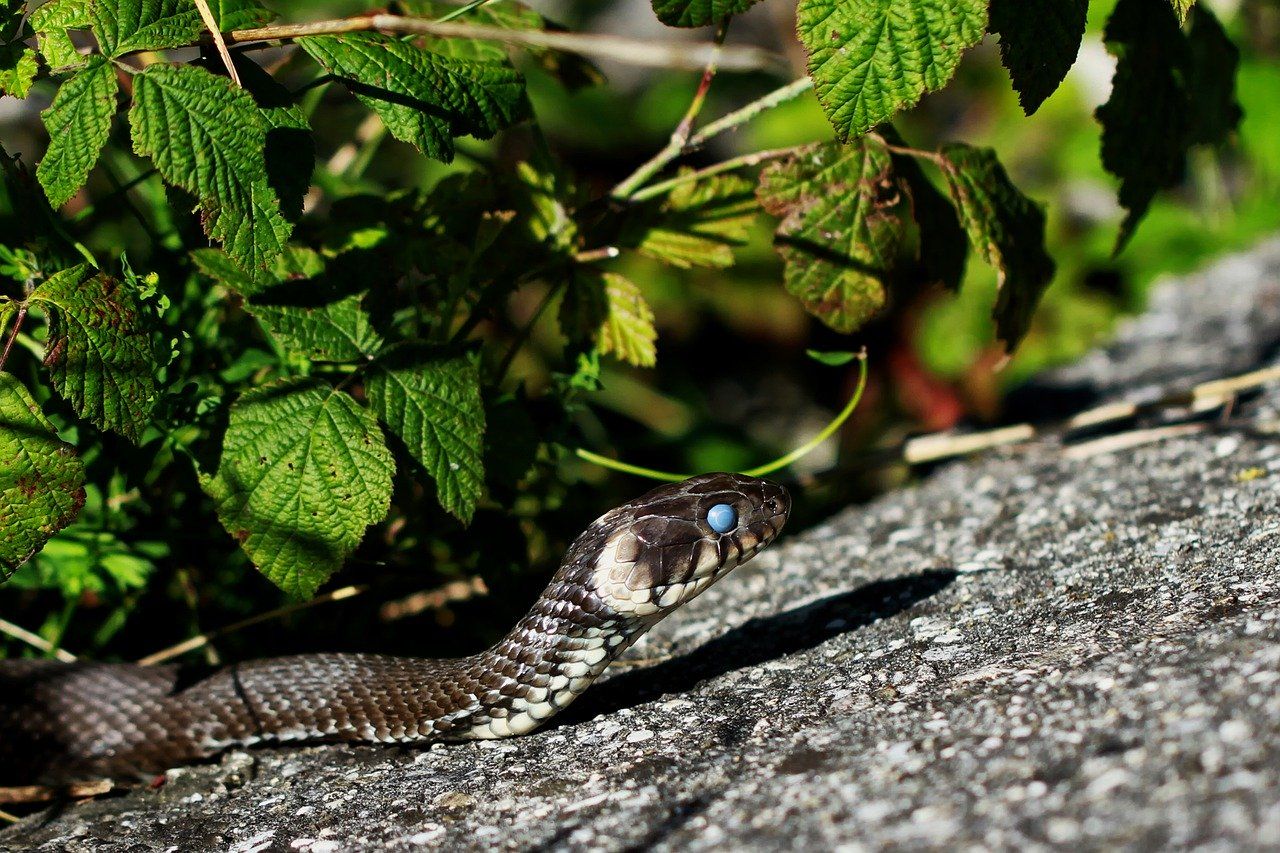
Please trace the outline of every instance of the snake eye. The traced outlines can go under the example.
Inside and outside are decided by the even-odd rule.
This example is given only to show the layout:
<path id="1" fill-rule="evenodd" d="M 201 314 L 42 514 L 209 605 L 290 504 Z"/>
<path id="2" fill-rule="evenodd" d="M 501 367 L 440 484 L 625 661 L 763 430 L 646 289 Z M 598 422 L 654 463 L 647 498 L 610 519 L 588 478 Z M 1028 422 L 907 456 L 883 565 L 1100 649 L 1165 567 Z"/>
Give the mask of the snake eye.
<path id="1" fill-rule="evenodd" d="M 709 509 L 707 516 L 707 521 L 709 525 L 715 532 L 723 534 L 728 532 L 737 526 L 738 518 L 736 510 L 730 504 L 716 504 Z"/>

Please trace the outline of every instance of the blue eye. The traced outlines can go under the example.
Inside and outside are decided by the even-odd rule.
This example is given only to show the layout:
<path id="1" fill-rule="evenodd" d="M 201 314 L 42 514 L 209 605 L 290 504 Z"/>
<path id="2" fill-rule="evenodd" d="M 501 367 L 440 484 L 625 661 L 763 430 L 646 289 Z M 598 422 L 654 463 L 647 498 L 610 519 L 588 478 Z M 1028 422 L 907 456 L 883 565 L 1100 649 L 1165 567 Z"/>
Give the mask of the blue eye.
<path id="1" fill-rule="evenodd" d="M 707 520 L 709 525 L 715 532 L 723 534 L 731 530 L 737 526 L 738 518 L 736 510 L 730 504 L 716 504 L 708 511 Z"/>

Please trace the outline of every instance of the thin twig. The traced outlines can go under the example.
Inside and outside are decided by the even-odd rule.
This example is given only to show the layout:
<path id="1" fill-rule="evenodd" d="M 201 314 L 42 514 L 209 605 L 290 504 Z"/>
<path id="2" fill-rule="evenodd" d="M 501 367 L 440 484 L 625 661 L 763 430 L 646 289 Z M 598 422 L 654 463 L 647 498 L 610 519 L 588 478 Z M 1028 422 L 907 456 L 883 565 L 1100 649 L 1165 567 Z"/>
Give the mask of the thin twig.
<path id="1" fill-rule="evenodd" d="M 12 347 L 20 331 L 28 311 L 28 307 L 25 303 L 20 306 L 11 331 L 7 339 L 2 353 L 0 353 L 0 369 L 3 369 L 8 359 Z"/>
<path id="2" fill-rule="evenodd" d="M 674 130 L 665 146 L 613 189 L 610 196 L 616 199 L 626 199 L 673 160 L 683 153 L 691 135 L 693 125 L 705 102 L 708 91 L 717 71 L 719 57 L 727 32 L 729 19 L 727 17 L 719 23 L 714 40 L 715 51 L 708 61 L 697 89 L 686 112 Z"/>
<path id="3" fill-rule="evenodd" d="M 38 635 L 4 619 L 0 619 L 0 632 L 19 640 L 47 654 L 52 654 L 57 660 L 70 663 L 77 660 L 76 656 L 56 646 Z"/>
<path id="4" fill-rule="evenodd" d="M 471 0 L 471 2 L 459 7 L 436 19 L 437 23 L 445 23 L 467 14 L 474 10 L 493 1 L 491 0 Z"/>
<path id="5" fill-rule="evenodd" d="M 700 131 L 690 138 L 685 150 L 694 150 L 704 145 L 707 141 L 725 131 L 737 128 L 761 113 L 800 96 L 810 90 L 813 84 L 811 78 L 805 77 L 780 88 L 707 125 Z"/>
<path id="6" fill-rule="evenodd" d="M 58 787 L 35 785 L 0 788 L 0 804 L 17 804 L 49 802 L 62 799 L 83 799 L 107 793 L 114 789 L 114 783 L 110 780 L 98 780 L 93 782 L 77 783 Z"/>
<path id="7" fill-rule="evenodd" d="M 238 89 L 243 87 L 224 38 L 221 33 L 219 25 L 208 5 L 207 0 L 194 0 L 196 6 L 210 37 L 214 43 L 226 69 L 231 79 Z"/>
<path id="8" fill-rule="evenodd" d="M 352 585 L 338 589 L 304 602 L 299 602 L 248 618 L 219 629 L 202 634 L 140 659 L 138 663 L 142 665 L 154 665 L 208 645 L 214 639 L 243 629 L 248 627 L 321 604 L 350 598 L 365 592 L 368 587 Z"/>
<path id="9" fill-rule="evenodd" d="M 883 143 L 885 148 L 890 152 L 919 159 L 927 160 L 942 168 L 946 162 L 946 158 L 938 152 L 919 149 L 907 146 L 902 146 L 890 143 L 877 135 Z"/>
<path id="10" fill-rule="evenodd" d="M 19 821 L 19 817 L 8 812 L 0 810 L 0 821 L 8 823 L 15 823 Z"/>
<path id="11" fill-rule="evenodd" d="M 747 47 L 725 48 L 720 52 L 711 44 L 687 44 L 639 40 L 609 35 L 509 29 L 494 26 L 434 21 L 428 19 L 388 14 L 375 14 L 297 24 L 286 24 L 239 30 L 223 34 L 228 44 L 242 44 L 371 31 L 505 42 L 530 47 L 545 48 L 611 59 L 618 62 L 651 67 L 702 69 L 717 52 L 719 66 L 725 70 L 743 71 L 785 67 L 783 58 L 769 51 Z"/>
<path id="12" fill-rule="evenodd" d="M 580 251 L 573 256 L 574 262 L 578 264 L 588 264 L 603 260 L 610 260 L 619 257 L 620 251 L 616 246 L 606 246 L 600 248 L 589 250 Z"/>
<path id="13" fill-rule="evenodd" d="M 637 200 L 651 197 L 665 190 L 654 192 L 640 188 L 646 180 L 679 156 L 704 146 L 708 141 L 721 133 L 738 127 L 763 112 L 795 98 L 808 91 L 813 86 L 810 78 L 803 78 L 778 89 L 707 125 L 688 139 L 678 151 L 668 146 L 620 184 L 611 193 L 611 197 L 620 200 Z M 735 163 L 734 168 L 744 164 Z"/>
<path id="14" fill-rule="evenodd" d="M 639 202 L 662 195 L 683 184 L 693 182 L 722 173 L 742 168 L 748 168 L 762 163 L 792 155 L 808 146 L 801 145 L 784 148 L 759 151 L 729 159 L 695 171 L 688 171 L 667 180 L 644 187 L 630 196 L 630 201 Z"/>

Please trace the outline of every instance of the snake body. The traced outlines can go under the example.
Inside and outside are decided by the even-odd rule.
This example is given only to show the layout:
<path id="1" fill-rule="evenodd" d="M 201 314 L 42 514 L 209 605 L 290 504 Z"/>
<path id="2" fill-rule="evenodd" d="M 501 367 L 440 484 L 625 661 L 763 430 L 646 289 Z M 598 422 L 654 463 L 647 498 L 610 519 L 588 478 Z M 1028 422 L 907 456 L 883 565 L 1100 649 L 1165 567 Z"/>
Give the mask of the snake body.
<path id="1" fill-rule="evenodd" d="M 210 757 L 232 747 L 315 741 L 403 743 L 507 737 L 532 731 L 579 696 L 609 663 L 652 626 L 773 541 L 788 517 L 791 502 L 785 489 L 770 482 L 736 474 L 708 474 L 658 488 L 599 517 L 572 543 L 555 575 L 528 612 L 495 646 L 468 658 L 440 660 L 357 654 L 310 654 L 235 664 L 192 684 L 183 683 L 179 668 L 125 664 L 0 660 L 0 784 L 55 783 L 104 777 L 134 778 Z M 731 515 L 732 529 L 717 531 Z"/>

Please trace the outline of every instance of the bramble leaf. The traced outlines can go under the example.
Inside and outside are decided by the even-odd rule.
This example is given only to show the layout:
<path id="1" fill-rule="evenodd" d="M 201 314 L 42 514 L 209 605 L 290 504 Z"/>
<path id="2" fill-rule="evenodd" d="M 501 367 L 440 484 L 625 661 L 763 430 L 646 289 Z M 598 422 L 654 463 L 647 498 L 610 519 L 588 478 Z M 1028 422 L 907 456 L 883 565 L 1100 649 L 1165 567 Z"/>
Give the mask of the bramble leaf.
<path id="1" fill-rule="evenodd" d="M 898 110 L 914 105 L 925 92 L 941 88 L 951 78 L 963 52 L 983 39 L 987 22 L 987 0 L 801 0 L 797 9 L 797 25 L 800 38 L 809 52 L 809 70 L 820 102 L 841 141 L 860 135 L 889 118 Z"/>
<path id="2" fill-rule="evenodd" d="M 1179 20 L 1179 24 L 1185 24 L 1192 7 L 1196 5 L 1196 0 L 1169 0 Z"/>
<path id="3" fill-rule="evenodd" d="M 30 15 L 29 24 L 36 33 L 39 50 L 47 63 L 54 71 L 83 64 L 86 60 L 78 52 L 68 33 L 72 29 L 88 28 L 92 24 L 91 13 L 92 0 L 52 0 L 36 8 Z"/>
<path id="4" fill-rule="evenodd" d="M 1011 351 L 1028 330 L 1035 309 L 1054 275 L 1055 266 L 1045 249 L 1045 216 L 1042 208 L 1024 195 L 1014 186 L 992 150 L 975 148 L 961 144 L 950 144 L 942 148 L 942 170 L 972 246 L 998 272 L 999 294 L 993 314 L 998 334 Z"/>
<path id="5" fill-rule="evenodd" d="M 478 369 L 474 361 L 464 357 L 443 358 L 423 348 L 402 345 L 372 363 L 365 388 L 371 407 L 435 481 L 440 505 L 465 523 L 470 522 L 483 489 L 483 443 L 485 424 Z"/>
<path id="6" fill-rule="evenodd" d="M 73 448 L 59 439 L 52 424 L 19 380 L 9 373 L 0 372 L 0 583 L 5 580 L 42 547 L 51 536 L 74 520 L 84 503 L 84 467 Z"/>
<path id="7" fill-rule="evenodd" d="M 394 462 L 373 413 L 357 404 L 350 396 L 313 380 L 286 380 L 246 393 L 232 406 L 218 469 L 214 476 L 202 476 L 202 486 L 214 502 L 219 519 L 262 573 L 287 593 L 307 598 L 342 565 L 363 539 L 367 527 L 385 517 L 390 503 Z"/>
<path id="8" fill-rule="evenodd" d="M 656 332 L 653 313 L 637 285 L 617 273 L 585 271 L 575 276 L 561 306 L 559 319 L 562 331 L 574 341 L 591 341 L 601 354 L 612 354 L 620 360 L 639 367 L 652 367 L 656 362 Z"/>
<path id="9" fill-rule="evenodd" d="M 1190 33 L 1185 34 L 1163 0 L 1119 0 L 1103 32 L 1108 50 L 1118 58 L 1110 99 L 1095 112 L 1102 127 L 1102 161 L 1106 169 L 1120 179 L 1119 202 L 1127 210 L 1114 251 L 1122 250 L 1158 192 L 1179 184 L 1185 176 L 1187 148 L 1196 143 L 1220 144 L 1237 125 L 1242 114 L 1233 94 L 1238 54 L 1207 7 L 1196 8 Z"/>
<path id="10" fill-rule="evenodd" d="M 748 10 L 760 0 L 652 0 L 652 6 L 655 14 L 661 22 L 669 26 L 690 28 L 706 26 L 715 23 L 728 16 L 739 14 Z"/>
<path id="11" fill-rule="evenodd" d="M 158 324 L 151 306 L 144 304 L 131 285 L 99 273 L 92 273 L 84 264 L 56 273 L 34 290 L 29 301 L 47 310 L 51 318 L 45 366 L 49 368 L 55 389 L 70 402 L 78 415 L 102 428 L 116 431 L 137 444 L 149 422 L 158 394 L 153 334 Z"/>
<path id="12" fill-rule="evenodd" d="M 1030 116 L 1057 89 L 1076 60 L 1085 29 L 1089 0 L 991 0 L 989 31 L 999 35 L 1002 62 L 1008 70 L 1023 111 Z"/>
<path id="13" fill-rule="evenodd" d="M 277 125 L 275 119 L 257 106 L 251 95 L 227 80 L 196 67 L 155 64 L 134 77 L 134 102 L 130 113 L 134 150 L 151 158 L 165 180 L 195 195 L 204 211 L 204 228 L 211 237 L 222 241 L 229 256 L 250 270 L 264 268 L 282 252 L 293 226 L 284 216 L 278 195 L 269 181 L 265 157 L 267 132 Z"/>
<path id="14" fill-rule="evenodd" d="M 759 207 L 751 182 L 739 176 L 726 175 L 677 186 L 656 212 L 653 222 L 639 234 L 635 244 L 638 252 L 684 270 L 694 266 L 725 268 L 734 264 L 732 247 L 745 244 Z"/>
<path id="15" fill-rule="evenodd" d="M 470 135 L 483 139 L 528 116 L 523 77 L 506 63 L 480 62 L 451 58 L 398 39 L 371 33 L 300 38 L 297 43 L 330 73 L 339 79 L 367 106 L 377 112 L 393 136 L 411 144 L 427 155 L 449 162 L 453 156 L 455 136 Z"/>
<path id="16" fill-rule="evenodd" d="M 198 40 L 204 27 L 198 11 L 191 0 L 95 0 L 91 6 L 91 17 L 94 34 L 104 55 L 114 58 L 133 51 L 164 49 L 192 44 Z"/>
<path id="17" fill-rule="evenodd" d="M 908 249 L 910 197 L 900 183 L 884 141 L 875 136 L 856 139 L 846 146 L 832 143 L 814 145 L 785 160 L 773 164 L 761 174 L 758 195 L 766 210 L 781 219 L 774 243 L 783 260 L 786 289 L 802 301 L 809 312 L 835 330 L 846 333 L 854 331 L 888 304 L 889 281 Z"/>
<path id="18" fill-rule="evenodd" d="M 50 137 L 50 144 L 37 169 L 37 176 L 53 208 L 61 207 L 84 185 L 107 140 L 115 112 L 118 87 L 114 65 L 99 56 L 94 56 L 84 69 L 78 72 L 61 86 L 51 105 L 41 115 Z"/>
<path id="19" fill-rule="evenodd" d="M 10 95 L 19 99 L 25 99 L 30 92 L 30 88 L 39 69 L 38 61 L 35 52 L 19 43 L 0 45 L 0 95 Z"/>

